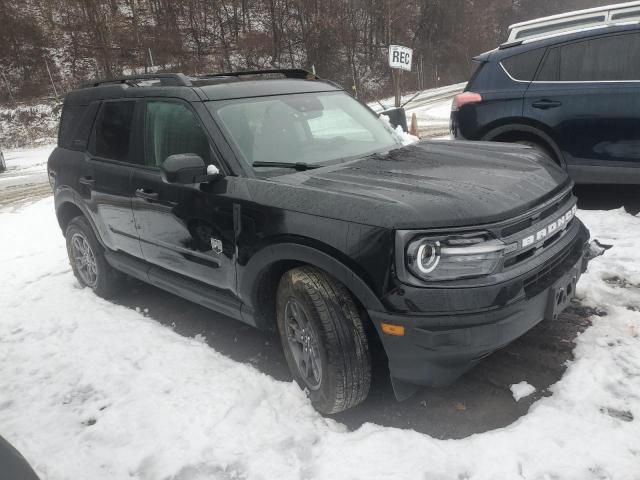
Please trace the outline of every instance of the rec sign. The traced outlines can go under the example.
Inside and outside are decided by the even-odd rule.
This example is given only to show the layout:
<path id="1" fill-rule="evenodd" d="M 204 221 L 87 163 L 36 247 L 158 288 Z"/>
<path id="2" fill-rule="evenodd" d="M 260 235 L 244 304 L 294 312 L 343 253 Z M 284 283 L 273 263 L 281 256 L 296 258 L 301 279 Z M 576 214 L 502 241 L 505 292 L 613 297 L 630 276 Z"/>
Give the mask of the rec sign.
<path id="1" fill-rule="evenodd" d="M 396 45 L 389 45 L 389 64 L 391 68 L 403 69 L 404 70 L 411 71 L 412 61 L 412 49 L 407 47 Z"/>

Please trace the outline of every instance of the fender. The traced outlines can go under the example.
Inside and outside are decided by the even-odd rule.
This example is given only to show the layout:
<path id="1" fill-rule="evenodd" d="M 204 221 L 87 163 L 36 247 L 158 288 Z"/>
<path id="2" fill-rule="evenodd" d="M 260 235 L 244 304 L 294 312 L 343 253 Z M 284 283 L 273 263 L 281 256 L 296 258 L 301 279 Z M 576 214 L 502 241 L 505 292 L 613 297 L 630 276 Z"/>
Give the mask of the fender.
<path id="1" fill-rule="evenodd" d="M 102 247 L 106 249 L 107 247 L 104 243 L 90 214 L 84 202 L 78 201 L 76 192 L 72 188 L 65 186 L 56 188 L 54 197 L 55 201 L 55 209 L 59 224 L 60 224 L 60 211 L 65 205 L 70 204 L 79 209 L 93 229 L 96 238 Z M 62 235 L 66 234 L 63 230 Z M 62 230 L 62 225 L 60 225 L 60 226 Z"/>
<path id="2" fill-rule="evenodd" d="M 292 261 L 312 265 L 328 273 L 345 285 L 363 306 L 367 310 L 385 311 L 385 309 L 377 296 L 366 282 L 348 267 L 332 256 L 312 247 L 295 243 L 280 243 L 265 247 L 253 255 L 247 265 L 238 269 L 238 295 L 243 302 L 242 315 L 245 321 L 260 328 L 270 328 L 268 312 L 264 312 L 259 300 L 259 288 L 262 277 L 277 261 Z"/>
<path id="3" fill-rule="evenodd" d="M 479 140 L 486 141 L 491 141 L 495 138 L 505 133 L 521 132 L 533 135 L 538 137 L 545 141 L 552 149 L 559 161 L 562 168 L 566 170 L 567 166 L 564 156 L 552 137 L 543 130 L 535 126 L 522 123 L 511 123 L 491 129 Z"/>

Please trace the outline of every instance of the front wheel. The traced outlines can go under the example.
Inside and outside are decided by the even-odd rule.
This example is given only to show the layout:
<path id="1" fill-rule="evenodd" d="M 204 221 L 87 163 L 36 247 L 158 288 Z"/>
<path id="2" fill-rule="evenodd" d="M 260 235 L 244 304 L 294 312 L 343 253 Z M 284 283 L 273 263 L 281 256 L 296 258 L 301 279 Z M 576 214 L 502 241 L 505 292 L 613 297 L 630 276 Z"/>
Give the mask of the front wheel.
<path id="1" fill-rule="evenodd" d="M 333 414 L 350 408 L 362 402 L 368 394 L 371 380 L 371 362 L 368 342 L 362 320 L 355 303 L 346 287 L 318 269 L 305 265 L 286 272 L 281 279 L 277 293 L 277 324 L 286 360 L 296 382 L 307 392 L 314 407 L 322 413 Z"/>

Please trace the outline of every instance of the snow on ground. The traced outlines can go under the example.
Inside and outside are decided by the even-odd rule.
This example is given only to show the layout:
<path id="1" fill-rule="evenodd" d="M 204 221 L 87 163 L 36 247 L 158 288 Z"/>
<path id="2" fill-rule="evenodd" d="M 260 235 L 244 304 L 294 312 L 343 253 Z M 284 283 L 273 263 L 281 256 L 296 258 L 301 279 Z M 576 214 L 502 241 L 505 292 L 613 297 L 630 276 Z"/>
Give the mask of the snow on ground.
<path id="1" fill-rule="evenodd" d="M 510 389 L 513 395 L 514 400 L 517 401 L 528 396 L 532 394 L 536 391 L 536 388 L 525 381 L 523 381 L 516 384 L 511 385 Z"/>
<path id="2" fill-rule="evenodd" d="M 4 153 L 7 169 L 7 173 L 12 173 L 17 175 L 46 172 L 48 158 L 50 154 L 56 146 L 55 144 L 48 144 L 40 147 L 20 149 L 13 149 L 4 151 Z M 3 177 L 0 174 L 0 179 Z"/>
<path id="3" fill-rule="evenodd" d="M 352 433 L 340 424 L 317 414 L 296 385 L 274 380 L 246 364 L 237 363 L 221 355 L 196 338 L 185 338 L 138 312 L 100 299 L 86 289 L 81 289 L 70 271 L 62 238 L 54 216 L 51 197 L 21 209 L 0 210 L 0 313 L 0 433 L 21 450 L 43 479 L 227 479 L 541 479 L 640 479 L 640 252 L 637 247 L 640 236 L 640 219 L 620 210 L 608 212 L 579 212 L 597 238 L 615 247 L 593 261 L 577 289 L 582 300 L 607 312 L 578 338 L 574 360 L 550 395 L 537 401 L 526 415 L 508 427 L 458 440 L 439 440 L 417 432 L 366 424 Z"/>

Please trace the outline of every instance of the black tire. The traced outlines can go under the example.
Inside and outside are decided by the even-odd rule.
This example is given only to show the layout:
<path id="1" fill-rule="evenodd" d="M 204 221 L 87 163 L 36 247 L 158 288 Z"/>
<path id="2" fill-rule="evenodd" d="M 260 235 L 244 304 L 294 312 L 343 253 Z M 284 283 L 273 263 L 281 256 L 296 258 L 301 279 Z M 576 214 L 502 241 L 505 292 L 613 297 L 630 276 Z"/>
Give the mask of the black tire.
<path id="1" fill-rule="evenodd" d="M 93 230 L 84 216 L 79 216 L 72 219 L 69 223 L 65 233 L 67 249 L 69 260 L 75 276 L 82 285 L 92 289 L 98 295 L 104 298 L 109 298 L 113 296 L 117 290 L 119 283 L 120 277 L 119 273 L 108 264 L 104 256 L 104 250 L 97 240 Z M 78 249 L 76 246 L 79 242 L 88 248 L 90 251 L 83 262 L 78 259 Z M 83 268 L 82 264 L 87 265 L 86 259 L 92 256 L 93 260 L 91 263 L 95 268 Z"/>
<path id="2" fill-rule="evenodd" d="M 303 266 L 286 272 L 280 281 L 277 293 L 277 324 L 287 363 L 297 383 L 306 390 L 313 405 L 320 413 L 331 414 L 343 411 L 359 404 L 368 396 L 371 380 L 371 361 L 369 347 L 362 319 L 354 301 L 346 287 L 322 271 L 310 266 Z M 301 354 L 298 344 L 292 338 L 291 324 L 296 322 L 288 315 L 292 310 L 294 304 L 302 310 L 308 321 L 310 350 L 319 354 L 319 382 L 316 382 L 315 370 L 312 371 L 311 380 L 305 377 L 294 350 Z"/>

